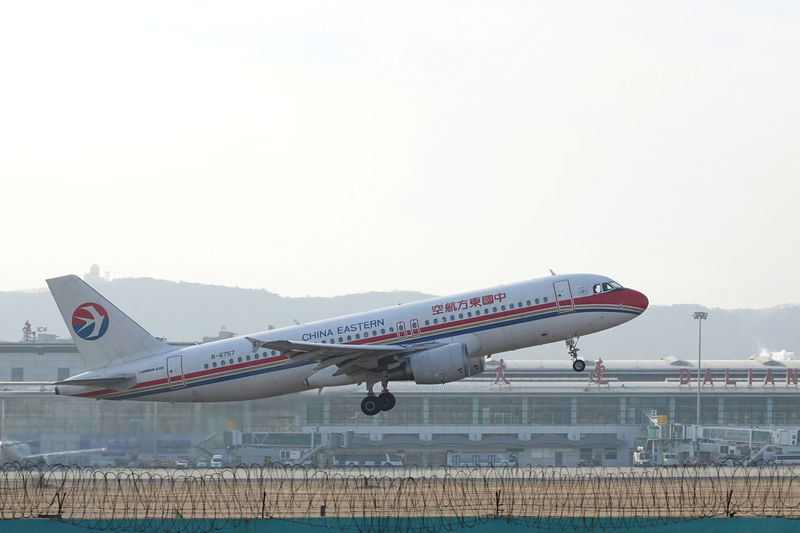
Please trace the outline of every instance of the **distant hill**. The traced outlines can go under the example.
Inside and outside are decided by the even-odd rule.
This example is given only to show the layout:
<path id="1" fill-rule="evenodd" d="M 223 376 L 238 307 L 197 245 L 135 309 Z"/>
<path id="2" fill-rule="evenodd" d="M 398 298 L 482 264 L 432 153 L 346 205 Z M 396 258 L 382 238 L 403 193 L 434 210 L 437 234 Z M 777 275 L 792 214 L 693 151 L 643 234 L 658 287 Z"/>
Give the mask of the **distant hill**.
<path id="1" fill-rule="evenodd" d="M 223 325 L 229 330 L 241 334 L 267 330 L 270 325 L 280 327 L 294 324 L 293 319 L 303 323 L 335 316 L 429 298 L 426 294 L 408 291 L 376 292 L 335 297 L 286 298 L 264 290 L 246 289 L 144 278 L 126 278 L 110 281 L 92 281 L 92 286 L 152 334 L 173 341 L 198 341 L 207 336 L 216 336 Z M 54 333 L 63 338 L 70 335 L 48 290 L 40 291 L 0 292 L 0 341 L 19 341 L 22 337 L 22 328 L 27 319 L 35 330 L 39 327 L 48 327 L 48 333 Z"/>
<path id="2" fill-rule="evenodd" d="M 335 316 L 424 299 L 431 295 L 409 291 L 375 292 L 326 298 L 286 298 L 267 291 L 141 278 L 94 282 L 97 289 L 154 335 L 165 337 L 171 341 L 198 341 L 205 337 L 215 336 L 224 324 L 228 330 L 241 334 L 266 330 L 270 325 L 280 327 L 293 324 L 293 318 L 302 323 Z M 691 316 L 694 311 L 705 310 L 710 313 L 703 325 L 703 356 L 710 358 L 745 358 L 756 355 L 762 350 L 795 352 L 800 358 L 800 305 L 789 305 L 760 310 L 741 309 L 737 310 L 708 309 L 695 305 L 673 305 L 669 306 L 651 306 L 643 315 L 620 327 L 583 338 L 579 344 L 582 356 L 593 358 L 655 359 L 670 355 L 688 359 L 696 359 L 698 324 Z M 34 328 L 46 326 L 49 332 L 68 338 L 68 332 L 49 293 L 44 290 L 40 292 L 0 292 L 0 340 L 17 341 L 21 339 L 24 320 L 29 320 Z M 509 358 L 567 358 L 562 342 L 551 345 L 523 350 L 503 356 Z"/>

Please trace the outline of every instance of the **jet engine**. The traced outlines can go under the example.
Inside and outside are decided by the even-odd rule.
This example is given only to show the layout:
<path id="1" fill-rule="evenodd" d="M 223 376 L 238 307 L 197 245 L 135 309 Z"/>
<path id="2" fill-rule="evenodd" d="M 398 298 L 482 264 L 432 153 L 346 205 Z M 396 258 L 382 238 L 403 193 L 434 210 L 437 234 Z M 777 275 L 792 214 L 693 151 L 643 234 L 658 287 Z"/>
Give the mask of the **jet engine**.
<path id="1" fill-rule="evenodd" d="M 405 374 L 405 379 L 411 379 L 420 384 L 440 384 L 458 380 L 481 373 L 484 369 L 482 358 L 474 360 L 468 358 L 466 346 L 460 343 L 453 343 L 414 354 L 406 361 L 403 370 Z"/>

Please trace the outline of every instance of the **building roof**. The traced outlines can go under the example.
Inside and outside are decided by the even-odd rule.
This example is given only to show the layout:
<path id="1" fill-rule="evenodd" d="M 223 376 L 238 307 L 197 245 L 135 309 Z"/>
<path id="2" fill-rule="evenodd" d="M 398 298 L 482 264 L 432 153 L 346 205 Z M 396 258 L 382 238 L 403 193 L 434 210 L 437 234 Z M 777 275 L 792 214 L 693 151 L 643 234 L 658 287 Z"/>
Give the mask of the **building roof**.
<path id="1" fill-rule="evenodd" d="M 471 440 L 466 435 L 452 434 L 433 435 L 430 440 L 422 440 L 417 435 L 407 434 L 386 434 L 381 441 L 374 441 L 362 436 L 353 436 L 347 448 L 338 448 L 342 452 L 351 451 L 356 452 L 361 451 L 365 448 L 379 447 L 384 448 L 390 447 L 398 449 L 420 448 L 424 449 L 429 448 L 441 449 L 449 446 L 468 451 L 471 447 L 484 449 L 488 447 L 505 448 L 522 448 L 545 447 L 572 448 L 605 446 L 606 447 L 618 447 L 627 446 L 627 443 L 609 435 L 596 434 L 588 435 L 578 440 L 571 440 L 561 435 L 543 435 L 535 436 L 527 440 L 520 439 L 515 435 L 495 435 L 485 434 L 481 440 Z"/>

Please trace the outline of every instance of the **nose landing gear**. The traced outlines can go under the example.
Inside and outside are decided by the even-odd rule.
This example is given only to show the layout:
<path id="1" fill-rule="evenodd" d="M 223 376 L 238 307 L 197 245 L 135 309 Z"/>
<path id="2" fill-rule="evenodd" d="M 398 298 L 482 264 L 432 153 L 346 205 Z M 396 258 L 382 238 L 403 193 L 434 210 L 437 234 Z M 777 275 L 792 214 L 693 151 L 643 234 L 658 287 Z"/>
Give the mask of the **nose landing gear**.
<path id="1" fill-rule="evenodd" d="M 582 372 L 585 368 L 586 364 L 584 360 L 578 358 L 579 347 L 577 348 L 578 337 L 566 339 L 566 345 L 568 349 L 568 352 L 571 357 L 573 361 L 572 366 L 574 371 L 578 372 Z"/>
<path id="2" fill-rule="evenodd" d="M 394 395 L 388 391 L 388 380 L 381 380 L 382 391 L 377 397 L 373 391 L 374 383 L 367 383 L 368 391 L 367 396 L 361 401 L 361 409 L 363 413 L 369 416 L 373 416 L 381 411 L 389 411 L 396 405 L 396 399 Z"/>

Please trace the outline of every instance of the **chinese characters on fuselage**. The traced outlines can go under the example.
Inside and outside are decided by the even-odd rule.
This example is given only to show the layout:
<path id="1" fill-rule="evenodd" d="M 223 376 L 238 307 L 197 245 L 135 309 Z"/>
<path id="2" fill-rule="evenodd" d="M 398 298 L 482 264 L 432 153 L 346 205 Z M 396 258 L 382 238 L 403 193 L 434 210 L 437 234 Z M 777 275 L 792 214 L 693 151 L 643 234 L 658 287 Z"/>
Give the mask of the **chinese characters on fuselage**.
<path id="1" fill-rule="evenodd" d="M 433 315 L 447 313 L 479 307 L 491 305 L 495 303 L 500 303 L 507 298 L 507 293 L 502 292 L 495 294 L 491 294 L 454 301 L 443 304 L 432 305 L 432 311 Z"/>

